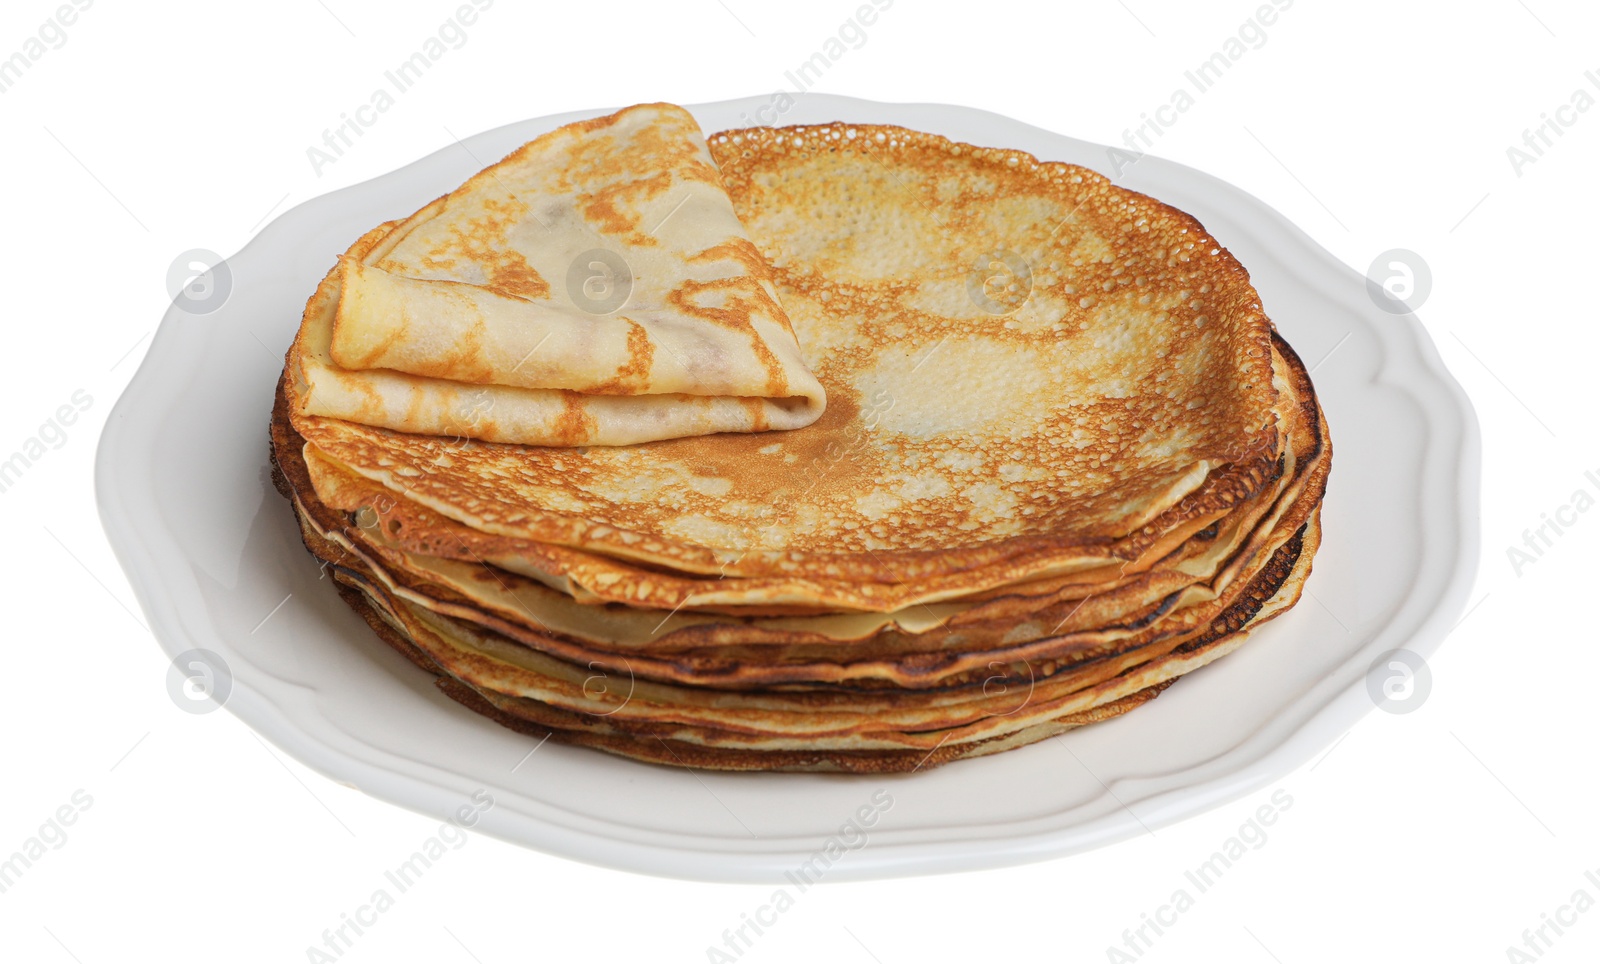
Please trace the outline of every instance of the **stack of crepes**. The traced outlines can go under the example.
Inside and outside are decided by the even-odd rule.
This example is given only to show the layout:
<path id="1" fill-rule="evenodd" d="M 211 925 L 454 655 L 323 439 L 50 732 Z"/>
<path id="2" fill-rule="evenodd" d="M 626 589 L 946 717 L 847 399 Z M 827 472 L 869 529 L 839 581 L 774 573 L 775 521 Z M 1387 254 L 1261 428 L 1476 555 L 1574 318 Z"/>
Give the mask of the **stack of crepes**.
<path id="1" fill-rule="evenodd" d="M 1127 711 L 1242 643 L 1255 628 L 1296 603 L 1316 549 L 1331 447 L 1307 371 L 1269 323 L 1245 271 L 1193 218 L 1082 168 L 893 127 L 843 124 L 734 131 L 705 138 L 685 110 L 650 104 L 545 134 L 405 221 L 381 225 L 349 249 L 312 298 L 286 366 L 273 421 L 274 460 L 309 547 L 370 626 L 463 704 L 517 730 L 655 763 L 733 770 L 910 771 L 1022 745 Z"/>

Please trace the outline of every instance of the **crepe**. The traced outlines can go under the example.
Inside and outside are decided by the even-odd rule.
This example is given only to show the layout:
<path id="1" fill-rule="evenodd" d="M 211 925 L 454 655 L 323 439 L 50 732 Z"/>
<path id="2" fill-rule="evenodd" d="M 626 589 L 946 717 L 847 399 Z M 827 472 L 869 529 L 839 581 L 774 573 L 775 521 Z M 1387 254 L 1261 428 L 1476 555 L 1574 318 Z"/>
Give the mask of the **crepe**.
<path id="1" fill-rule="evenodd" d="M 522 637 L 536 647 L 553 635 L 596 648 L 586 659 L 622 654 L 695 652 L 703 672 L 710 652 L 723 664 L 753 661 L 778 663 L 794 674 L 797 662 L 851 643 L 852 658 L 1016 644 L 1063 633 L 1083 633 L 1104 641 L 1103 626 L 1143 627 L 1188 605 L 1215 598 L 1219 578 L 1237 570 L 1236 557 L 1261 543 L 1263 529 L 1289 518 L 1298 527 L 1321 500 L 1331 455 L 1324 425 L 1300 359 L 1284 344 L 1283 422 L 1288 440 L 1281 479 L 1255 502 L 1245 505 L 1162 559 L 1151 569 L 1096 582 L 1050 579 L 1018 583 L 940 603 L 919 603 L 881 614 L 824 611 L 818 614 L 763 617 L 761 605 L 723 606 L 717 616 L 686 609 L 686 598 L 657 599 L 642 589 L 651 580 L 665 586 L 695 582 L 669 573 L 631 569 L 631 580 L 609 600 L 634 606 L 603 605 L 571 583 L 533 580 L 475 558 L 470 549 L 450 559 L 407 551 L 397 534 L 405 531 L 396 503 L 375 486 L 355 484 L 357 496 L 307 470 L 315 455 L 299 456 L 305 444 L 281 416 L 274 422 L 285 470 L 308 494 L 303 512 L 324 536 L 383 571 L 392 588 L 425 606 L 459 614 L 516 635 L 519 623 L 536 634 Z M 729 586 L 742 580 L 715 580 L 706 587 Z M 842 596 L 849 587 L 840 584 L 831 590 Z"/>
<path id="2" fill-rule="evenodd" d="M 754 685 L 834 693 L 849 691 L 884 693 L 888 687 L 903 690 L 883 705 L 905 705 L 913 692 L 942 701 L 942 694 L 987 687 L 1001 680 L 1024 685 L 1044 684 L 1057 672 L 1087 660 L 1103 660 L 1118 653 L 1132 653 L 1134 663 L 1188 641 L 1231 611 L 1245 597 L 1272 555 L 1295 537 L 1317 511 L 1314 504 L 1304 504 L 1301 510 L 1287 516 L 1211 585 L 1175 596 L 1151 615 L 1105 629 L 1084 630 L 973 649 L 953 645 L 940 652 L 885 653 L 874 647 L 767 647 L 757 650 L 730 645 L 672 652 L 617 652 L 492 616 L 406 586 L 364 554 L 333 538 L 319 554 L 335 568 L 359 573 L 398 608 L 407 609 L 433 633 L 452 637 L 501 639 L 503 648 L 525 648 L 580 669 L 578 679 L 599 670 L 641 685 L 650 680 L 745 692 Z M 328 535 L 314 530 L 305 533 L 309 545 Z"/>
<path id="3" fill-rule="evenodd" d="M 974 148 L 896 128 L 831 125 L 717 135 L 709 142 L 736 209 L 772 270 L 775 286 L 830 404 L 820 420 L 800 430 L 762 435 L 692 437 L 639 446 L 530 453 L 521 447 L 392 432 L 346 421 L 300 416 L 295 427 L 329 460 L 479 533 L 562 546 L 708 576 L 804 575 L 889 584 L 1029 559 L 1057 569 L 1126 561 L 1107 542 L 1154 538 L 1175 526 L 1224 512 L 1267 485 L 1278 463 L 1269 323 L 1243 268 L 1192 218 L 1072 165 L 1041 163 L 1021 152 Z M 1033 252 L 1029 299 L 1009 315 L 995 315 L 975 302 L 966 286 L 977 258 L 997 245 Z"/>
<path id="4" fill-rule="evenodd" d="M 1303 484 L 1321 449 L 1320 417 L 1300 359 L 1286 346 L 1273 356 L 1283 367 L 1275 413 L 1287 439 L 1276 479 L 1230 512 L 1197 517 L 1170 529 L 1150 527 L 1162 536 L 1123 540 L 1096 548 L 1102 555 L 1093 566 L 1061 565 L 1047 555 L 974 570 L 906 576 L 889 583 L 820 577 L 699 577 L 679 575 L 565 547 L 485 535 L 405 499 L 396 499 L 385 487 L 340 468 L 310 447 L 304 459 L 319 502 L 359 516 L 360 537 L 406 557 L 398 565 L 430 570 L 419 578 L 465 582 L 490 593 L 515 586 L 525 595 L 540 595 L 534 587 L 520 588 L 530 579 L 586 604 L 613 603 L 674 612 L 662 644 L 699 613 L 804 617 L 810 613 L 875 612 L 901 623 L 940 625 L 971 608 L 971 603 L 999 596 L 1013 601 L 1009 607 L 990 606 L 1013 620 L 1029 613 L 1032 601 L 1070 602 L 1120 586 L 1161 584 L 1170 592 L 1214 571 L 1214 561 L 1229 554 L 1253 523 L 1289 486 Z M 835 619 L 830 635 L 859 631 L 849 627 L 882 625 L 884 621 Z M 473 578 L 484 563 L 528 578 Z M 298 435 L 284 444 L 302 445 Z"/>
<path id="5" fill-rule="evenodd" d="M 1140 594 L 1140 584 L 1107 591 L 1064 606 L 1045 606 L 1017 615 L 1015 597 L 1002 597 L 972 606 L 946 628 L 935 622 L 915 632 L 887 620 L 855 639 L 834 639 L 833 617 L 705 621 L 677 627 L 681 642 L 658 642 L 672 614 L 616 607 L 561 606 L 559 594 L 527 584 L 510 591 L 518 577 L 486 567 L 451 579 L 428 567 L 407 571 L 405 555 L 382 550 L 381 527 L 358 527 L 309 498 L 295 497 L 308 545 L 332 565 L 360 572 L 389 596 L 452 620 L 460 620 L 575 665 L 626 673 L 630 677 L 726 688 L 806 682 L 860 686 L 891 685 L 923 690 L 994 680 L 997 666 L 1012 665 L 1032 683 L 1080 659 L 1164 643 L 1175 645 L 1229 609 L 1271 555 L 1312 519 L 1321 500 L 1328 464 L 1325 437 L 1313 435 L 1311 456 L 1281 497 L 1228 554 L 1177 585 L 1157 581 L 1145 604 L 1123 607 L 1125 589 Z M 281 447 L 288 456 L 280 464 L 290 489 L 308 487 L 302 467 L 293 460 L 294 446 Z"/>
<path id="6" fill-rule="evenodd" d="M 1320 522 L 1314 515 L 1253 585 L 1254 593 L 1225 618 L 1185 643 L 1147 660 L 1127 659 L 1094 665 L 1063 693 L 1041 695 L 1039 689 L 1000 691 L 985 710 L 945 706 L 906 730 L 895 729 L 889 715 L 873 709 L 855 721 L 809 708 L 791 720 L 809 728 L 804 734 L 785 729 L 785 719 L 765 708 L 744 712 L 744 724 L 727 711 L 710 714 L 725 726 L 712 726 L 680 710 L 655 719 L 617 712 L 633 705 L 639 689 L 631 680 L 621 693 L 589 688 L 596 680 L 616 683 L 589 670 L 568 676 L 568 707 L 505 691 L 533 685 L 549 696 L 562 687 L 558 679 L 529 672 L 514 655 L 509 663 L 495 657 L 509 654 L 489 641 L 481 647 L 460 637 L 447 641 L 400 610 L 362 578 L 343 569 L 335 572 L 346 598 L 387 642 L 439 679 L 441 690 L 469 707 L 515 729 L 655 763 L 733 770 L 841 770 L 849 772 L 906 772 L 1025 745 L 1077 726 L 1117 715 L 1152 698 L 1177 678 L 1237 649 L 1253 631 L 1297 602 L 1320 537 Z"/>
<path id="7" fill-rule="evenodd" d="M 1186 658 L 1179 645 L 1085 661 L 1051 679 L 1009 687 L 995 685 L 970 687 L 968 692 L 909 701 L 896 694 L 745 692 L 733 695 L 596 674 L 592 669 L 553 662 L 403 603 L 392 608 L 409 639 L 451 675 L 484 694 L 516 701 L 529 700 L 589 717 L 592 722 L 625 730 L 674 727 L 676 739 L 716 745 L 794 749 L 806 746 L 830 749 L 930 748 L 941 742 L 974 740 L 1011 733 L 1096 706 L 1169 678 L 1163 671 Z M 1264 603 L 1290 579 L 1302 546 L 1297 538 L 1261 576 L 1258 595 L 1242 600 L 1234 626 L 1248 625 Z M 1190 653 L 1230 634 L 1201 628 L 1188 639 Z M 393 600 L 369 593 L 388 607 Z"/>
<path id="8" fill-rule="evenodd" d="M 444 670 L 482 690 L 551 703 L 572 711 L 623 721 L 712 725 L 723 728 L 832 733 L 848 719 L 850 728 L 874 730 L 900 721 L 917 732 L 981 723 L 1003 727 L 1053 715 L 1064 706 L 1083 708 L 1066 697 L 1132 669 L 1222 638 L 1240 630 L 1297 569 L 1307 540 L 1318 533 L 1316 504 L 1308 504 L 1305 512 L 1280 515 L 1257 551 L 1235 560 L 1238 588 L 1178 620 L 1174 627 L 1079 652 L 1067 658 L 1046 652 L 992 651 L 978 672 L 948 678 L 937 688 L 916 691 L 832 685 L 824 687 L 743 688 L 737 693 L 704 688 L 704 676 L 686 686 L 654 683 L 634 671 L 640 660 L 626 661 L 621 672 L 582 658 L 562 659 L 459 619 L 430 612 L 384 589 L 380 573 L 356 555 L 334 554 L 315 529 L 307 532 L 307 544 L 389 611 L 406 636 Z"/>
<path id="9" fill-rule="evenodd" d="M 789 320 L 776 299 L 768 269 L 737 219 L 694 119 L 679 107 L 654 103 L 564 127 L 538 138 L 404 221 L 375 228 L 348 251 L 308 305 L 293 361 L 300 412 L 435 436 L 545 445 L 623 445 L 687 435 L 797 428 L 815 421 L 826 407 L 823 390 L 802 361 Z"/>

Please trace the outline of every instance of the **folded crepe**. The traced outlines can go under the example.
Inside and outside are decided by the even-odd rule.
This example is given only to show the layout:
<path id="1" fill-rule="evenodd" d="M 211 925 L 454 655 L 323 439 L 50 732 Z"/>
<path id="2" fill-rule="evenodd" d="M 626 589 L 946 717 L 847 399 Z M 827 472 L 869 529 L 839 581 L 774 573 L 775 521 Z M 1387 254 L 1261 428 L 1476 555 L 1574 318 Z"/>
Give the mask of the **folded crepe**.
<path id="1" fill-rule="evenodd" d="M 370 232 L 345 254 L 309 304 L 291 360 L 298 411 L 406 432 L 550 446 L 619 445 L 694 435 L 802 428 L 823 414 L 825 391 L 804 363 L 789 319 L 778 302 L 769 267 L 741 225 L 697 124 L 688 111 L 654 103 L 557 129 L 528 144 L 402 222 L 392 222 Z"/>

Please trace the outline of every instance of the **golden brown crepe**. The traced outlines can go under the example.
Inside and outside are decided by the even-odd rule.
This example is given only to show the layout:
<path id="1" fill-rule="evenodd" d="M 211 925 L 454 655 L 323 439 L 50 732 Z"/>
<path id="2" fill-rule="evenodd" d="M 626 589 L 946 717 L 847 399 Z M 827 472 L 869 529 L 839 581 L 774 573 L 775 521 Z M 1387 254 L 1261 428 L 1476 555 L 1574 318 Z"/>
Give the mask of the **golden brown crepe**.
<path id="1" fill-rule="evenodd" d="M 426 435 L 545 445 L 622 445 L 687 435 L 794 428 L 815 422 L 825 407 L 824 391 L 806 368 L 764 262 L 739 223 L 694 118 L 677 106 L 653 103 L 564 127 L 536 139 L 402 222 L 386 224 L 363 237 L 343 257 L 308 306 L 292 362 L 299 412 Z"/>

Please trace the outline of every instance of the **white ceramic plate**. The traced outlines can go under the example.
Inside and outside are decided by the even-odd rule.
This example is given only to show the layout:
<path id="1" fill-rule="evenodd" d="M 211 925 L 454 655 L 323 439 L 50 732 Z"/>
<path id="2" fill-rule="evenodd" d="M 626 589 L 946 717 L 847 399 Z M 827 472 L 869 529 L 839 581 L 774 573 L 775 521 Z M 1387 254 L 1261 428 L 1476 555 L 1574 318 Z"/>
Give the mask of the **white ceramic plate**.
<path id="1" fill-rule="evenodd" d="M 167 655 L 200 648 L 220 654 L 233 681 L 225 706 L 287 753 L 336 780 L 441 820 L 480 788 L 494 795 L 478 829 L 539 850 L 614 867 L 684 878 L 777 882 L 819 850 L 869 799 L 892 800 L 862 847 L 833 862 L 826 879 L 854 879 L 981 868 L 1055 857 L 1110 843 L 1241 797 L 1301 764 L 1374 707 L 1364 682 L 1374 657 L 1393 648 L 1431 654 L 1465 601 L 1477 557 L 1478 434 L 1471 408 L 1416 319 L 1382 311 L 1370 300 L 1364 280 L 1259 201 L 1205 174 L 1149 156 L 1126 168 L 1117 181 L 1196 215 L 1249 269 L 1271 318 L 1312 368 L 1334 437 L 1335 464 L 1323 515 L 1324 539 L 1304 601 L 1232 655 L 1186 678 L 1139 711 L 1016 751 L 895 778 L 691 772 L 630 762 L 587 750 L 534 742 L 459 707 L 383 643 L 339 600 L 301 544 L 289 508 L 269 483 L 267 425 L 274 384 L 306 299 L 336 255 L 371 225 L 408 214 L 532 137 L 600 110 L 530 120 L 479 135 L 392 173 L 303 204 L 277 219 L 229 263 L 233 291 L 223 307 L 203 316 L 169 311 L 140 370 L 111 415 L 98 451 L 97 490 L 104 526 Z M 891 123 L 1115 173 L 1108 150 L 973 109 L 935 105 L 893 105 L 805 93 L 779 116 L 767 96 L 691 108 L 708 133 L 761 121 Z"/>

